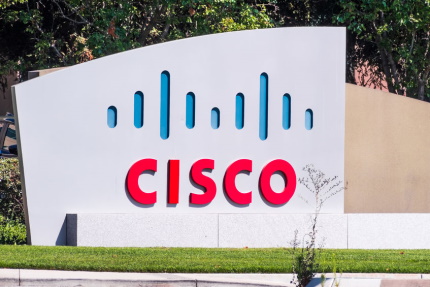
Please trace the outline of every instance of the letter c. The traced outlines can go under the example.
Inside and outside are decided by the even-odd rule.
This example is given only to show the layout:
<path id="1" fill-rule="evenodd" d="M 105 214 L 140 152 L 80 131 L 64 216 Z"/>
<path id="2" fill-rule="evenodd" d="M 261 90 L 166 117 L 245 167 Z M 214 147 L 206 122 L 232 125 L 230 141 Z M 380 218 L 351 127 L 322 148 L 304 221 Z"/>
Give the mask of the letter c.
<path id="1" fill-rule="evenodd" d="M 242 171 L 247 171 L 252 172 L 252 161 L 248 159 L 241 159 L 234 162 L 227 168 L 224 179 L 224 187 L 227 194 L 230 199 L 234 202 L 238 204 L 250 204 L 252 201 L 252 192 L 243 193 L 238 190 L 235 184 L 235 179 L 238 173 Z"/>
<path id="2" fill-rule="evenodd" d="M 152 171 L 157 172 L 157 160 L 153 159 L 142 159 L 133 164 L 129 170 L 126 181 L 127 188 L 130 195 L 133 199 L 139 203 L 144 204 L 152 204 L 156 203 L 156 195 L 157 191 L 151 192 L 145 192 L 141 190 L 138 183 L 139 177 L 144 171 Z"/>

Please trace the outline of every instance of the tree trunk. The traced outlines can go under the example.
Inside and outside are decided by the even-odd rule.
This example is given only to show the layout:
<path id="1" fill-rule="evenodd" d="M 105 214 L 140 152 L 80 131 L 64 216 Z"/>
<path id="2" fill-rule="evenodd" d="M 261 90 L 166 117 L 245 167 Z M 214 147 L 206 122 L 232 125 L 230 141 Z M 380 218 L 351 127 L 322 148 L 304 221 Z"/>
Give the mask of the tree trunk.
<path id="1" fill-rule="evenodd" d="M 391 73 L 394 80 L 396 86 L 395 87 L 396 93 L 400 95 L 404 95 L 404 92 L 402 88 L 401 87 L 399 79 L 399 75 L 397 72 L 396 63 L 395 63 L 391 53 L 387 52 L 386 49 L 384 49 L 385 51 L 390 64 L 391 69 Z"/>
<path id="2" fill-rule="evenodd" d="M 385 76 L 387 84 L 387 87 L 390 93 L 396 93 L 393 83 L 393 80 L 389 65 L 387 57 L 386 53 L 385 55 L 386 50 L 383 48 L 381 46 L 378 40 L 377 43 L 378 49 L 379 51 L 381 56 L 382 66 Z"/>
<path id="3" fill-rule="evenodd" d="M 146 39 L 151 31 L 155 26 L 157 22 L 160 18 L 162 14 L 166 12 L 167 8 L 167 5 L 160 5 L 155 7 L 153 12 L 149 17 L 148 21 L 142 25 L 141 33 L 140 34 L 137 40 L 141 45 L 141 46 L 145 46 L 146 42 Z M 154 2 L 158 3 L 158 0 Z"/>
<path id="4" fill-rule="evenodd" d="M 378 31 L 377 26 L 375 22 L 372 23 L 373 32 L 375 35 L 375 42 L 378 48 L 379 52 L 381 56 L 382 66 L 385 76 L 387 84 L 387 87 L 390 93 L 396 93 L 393 83 L 393 75 L 391 70 L 390 69 L 387 52 L 385 48 L 383 47 L 382 42 L 382 38 L 380 34 L 378 34 L 377 29 Z M 382 19 L 383 21 L 383 16 Z"/>
<path id="5" fill-rule="evenodd" d="M 425 81 L 421 78 L 419 78 L 418 81 L 417 94 L 417 98 L 420 100 L 425 101 Z"/>

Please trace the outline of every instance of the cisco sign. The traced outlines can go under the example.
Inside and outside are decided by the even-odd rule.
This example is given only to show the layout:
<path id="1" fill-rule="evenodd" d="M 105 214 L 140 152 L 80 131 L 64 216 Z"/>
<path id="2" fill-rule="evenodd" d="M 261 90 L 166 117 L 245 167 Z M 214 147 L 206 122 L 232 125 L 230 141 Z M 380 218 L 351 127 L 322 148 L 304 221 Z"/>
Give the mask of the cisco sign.
<path id="1" fill-rule="evenodd" d="M 66 244 L 65 220 L 66 214 L 181 214 L 291 214 L 313 212 L 312 197 L 297 180 L 305 175 L 301 169 L 308 164 L 313 164 L 328 174 L 344 177 L 344 88 L 345 30 L 341 28 L 283 28 L 218 34 L 175 41 L 128 51 L 71 67 L 15 86 L 14 90 L 24 177 L 25 194 L 32 244 Z M 327 201 L 322 212 L 343 213 L 343 194 Z"/>
<path id="2" fill-rule="evenodd" d="M 281 159 L 277 159 L 270 162 L 262 169 L 259 180 L 259 185 L 262 195 L 266 201 L 276 205 L 285 204 L 290 200 L 294 193 L 296 185 L 296 175 L 294 170 L 289 163 Z M 211 203 L 217 193 L 216 183 L 209 177 L 201 173 L 205 170 L 214 170 L 214 160 L 210 159 L 201 159 L 192 164 L 190 171 L 190 180 L 204 189 L 204 193 L 191 193 L 189 199 L 189 203 L 198 205 L 202 205 Z M 140 189 L 138 180 L 143 173 L 147 171 L 157 172 L 157 160 L 153 159 L 143 159 L 133 164 L 129 171 L 127 178 L 127 188 L 132 198 L 136 201 L 143 204 L 155 204 L 157 201 L 157 192 L 145 192 Z M 241 159 L 232 163 L 227 169 L 224 174 L 223 187 L 229 199 L 236 204 L 246 205 L 252 203 L 252 191 L 242 192 L 238 190 L 235 181 L 237 175 L 241 172 L 252 172 L 252 160 L 246 159 Z M 179 204 L 179 173 L 180 160 L 169 160 L 168 167 L 168 175 L 167 203 L 172 204 Z M 275 192 L 272 188 L 270 182 L 271 176 L 277 172 L 281 172 L 285 180 L 285 186 L 281 192 Z"/>

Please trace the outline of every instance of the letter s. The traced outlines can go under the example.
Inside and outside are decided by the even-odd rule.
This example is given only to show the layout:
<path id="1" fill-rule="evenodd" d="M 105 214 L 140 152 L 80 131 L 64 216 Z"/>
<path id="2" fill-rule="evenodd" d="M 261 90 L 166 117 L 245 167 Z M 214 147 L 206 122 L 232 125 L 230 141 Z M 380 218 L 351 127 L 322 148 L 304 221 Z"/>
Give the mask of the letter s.
<path id="1" fill-rule="evenodd" d="M 200 159 L 193 164 L 191 170 L 191 179 L 198 185 L 205 189 L 205 194 L 200 194 L 190 193 L 190 204 L 197 204 L 201 205 L 210 203 L 214 198 L 216 194 L 216 185 L 214 181 L 210 178 L 202 174 L 203 170 L 208 169 L 214 170 L 214 160 L 210 159 Z"/>

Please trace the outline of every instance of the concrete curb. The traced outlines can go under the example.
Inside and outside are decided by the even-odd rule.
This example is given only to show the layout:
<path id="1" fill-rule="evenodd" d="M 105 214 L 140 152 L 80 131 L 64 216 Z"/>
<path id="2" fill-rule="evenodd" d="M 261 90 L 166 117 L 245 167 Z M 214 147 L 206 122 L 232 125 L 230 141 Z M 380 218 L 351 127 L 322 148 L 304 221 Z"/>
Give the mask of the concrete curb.
<path id="1" fill-rule="evenodd" d="M 71 271 L 15 269 L 0 269 L 0 286 L 65 286 L 63 287 L 76 286 L 88 287 L 97 286 L 123 286 L 130 287 L 134 286 L 145 287 L 153 286 L 158 287 L 213 287 L 217 286 L 224 287 L 242 287 L 246 286 L 253 287 L 290 287 L 295 286 L 290 283 L 293 277 L 293 274 L 195 274 L 173 273 L 135 273 L 101 272 Z M 340 287 L 354 286 L 354 287 L 405 286 L 413 282 L 414 286 L 430 287 L 430 274 L 374 274 L 348 273 L 346 274 L 325 274 L 327 279 L 324 285 L 326 287 L 336 287 L 335 279 L 340 282 Z M 308 285 L 308 287 L 316 287 L 321 286 L 321 274 L 318 274 Z"/>
<path id="2" fill-rule="evenodd" d="M 229 286 L 233 287 L 238 286 L 264 287 L 273 286 L 293 286 L 288 284 L 292 278 L 292 274 L 194 274 L 172 273 L 134 273 L 100 272 L 72 271 L 44 270 L 10 269 L 0 269 L 0 286 L 101 286 L 132 286 L 147 287 L 151 286 L 198 287 L 221 286 Z"/>

